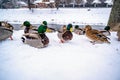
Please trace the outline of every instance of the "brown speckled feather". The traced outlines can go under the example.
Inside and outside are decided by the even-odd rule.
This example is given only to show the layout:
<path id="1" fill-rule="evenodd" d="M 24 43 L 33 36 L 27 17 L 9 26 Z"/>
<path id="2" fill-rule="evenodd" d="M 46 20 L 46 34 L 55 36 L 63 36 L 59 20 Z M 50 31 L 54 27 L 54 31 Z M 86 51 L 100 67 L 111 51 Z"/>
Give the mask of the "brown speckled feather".
<path id="1" fill-rule="evenodd" d="M 107 40 L 110 38 L 107 37 L 99 31 L 94 29 L 91 29 L 93 28 L 89 25 L 88 24 L 85 28 L 86 36 L 94 42 L 101 43 L 105 42 L 106 43 L 111 43 Z"/>

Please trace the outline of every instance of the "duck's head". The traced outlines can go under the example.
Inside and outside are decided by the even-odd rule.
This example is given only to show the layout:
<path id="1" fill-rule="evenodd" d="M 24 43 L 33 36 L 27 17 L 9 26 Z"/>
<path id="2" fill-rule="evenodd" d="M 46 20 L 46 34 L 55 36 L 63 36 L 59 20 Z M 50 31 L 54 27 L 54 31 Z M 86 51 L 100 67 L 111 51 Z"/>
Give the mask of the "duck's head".
<path id="1" fill-rule="evenodd" d="M 6 26 L 7 22 L 1 21 L 0 24 L 0 26 Z"/>
<path id="2" fill-rule="evenodd" d="M 27 27 L 31 27 L 29 26 L 31 25 L 29 21 L 24 21 L 23 25 Z"/>
<path id="3" fill-rule="evenodd" d="M 86 25 L 85 27 L 85 31 L 92 30 L 92 27 L 90 25 Z"/>
<path id="4" fill-rule="evenodd" d="M 47 21 L 43 21 L 42 24 L 44 25 L 43 30 L 44 28 L 45 32 L 50 32 L 50 30 L 51 29 L 47 28 Z"/>
<path id="5" fill-rule="evenodd" d="M 110 30 L 110 26 L 106 26 L 104 29 L 104 30 L 109 31 Z"/>
<path id="6" fill-rule="evenodd" d="M 72 24 L 68 24 L 67 26 L 67 30 L 71 31 L 72 33 L 73 29 L 72 26 L 73 28 Z"/>
<path id="7" fill-rule="evenodd" d="M 80 27 L 77 25 L 75 25 L 75 29 L 78 29 Z"/>
<path id="8" fill-rule="evenodd" d="M 43 25 L 47 26 L 47 21 L 43 21 L 43 23 L 42 21 Z"/>

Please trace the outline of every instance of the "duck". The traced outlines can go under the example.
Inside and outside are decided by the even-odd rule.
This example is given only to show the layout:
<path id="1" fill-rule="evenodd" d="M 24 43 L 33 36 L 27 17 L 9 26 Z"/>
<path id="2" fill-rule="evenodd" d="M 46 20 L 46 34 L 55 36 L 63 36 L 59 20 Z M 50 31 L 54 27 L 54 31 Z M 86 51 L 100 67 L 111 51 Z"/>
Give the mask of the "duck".
<path id="1" fill-rule="evenodd" d="M 57 35 L 60 40 L 61 43 L 67 42 L 71 40 L 72 40 L 73 37 L 72 30 L 73 32 L 72 27 L 73 27 L 72 24 L 68 24 L 66 28 L 66 25 L 63 25 L 59 31 L 58 29 L 58 34 Z"/>
<path id="2" fill-rule="evenodd" d="M 104 30 L 100 30 L 100 32 L 106 36 L 110 36 L 111 35 L 110 30 L 110 26 L 105 26 Z"/>
<path id="3" fill-rule="evenodd" d="M 45 21 L 43 21 L 43 25 L 42 23 L 38 28 L 37 33 L 24 33 L 22 37 L 21 38 L 23 43 L 24 43 L 36 48 L 42 48 L 47 47 L 49 43 L 49 39 L 46 35 L 45 33 L 47 29 L 47 22 Z"/>
<path id="4" fill-rule="evenodd" d="M 14 27 L 9 23 L 4 21 L 0 21 L 0 36 L 1 34 L 0 38 L 1 36 L 0 40 L 3 40 L 9 38 L 12 40 L 13 40 L 12 36 Z"/>
<path id="5" fill-rule="evenodd" d="M 24 33 L 34 33 L 35 32 L 36 34 L 37 30 L 37 27 L 32 25 L 29 21 L 24 21 L 21 27 L 21 28 L 24 27 L 26 27 L 24 29 Z"/>
<path id="6" fill-rule="evenodd" d="M 10 30 L 13 30 L 15 28 L 9 23 L 4 21 L 0 21 L 0 24 L 1 26 Z"/>
<path id="7" fill-rule="evenodd" d="M 94 44 L 97 43 L 110 43 L 109 40 L 111 38 L 109 38 L 102 33 L 98 30 L 92 29 L 93 28 L 89 25 L 86 25 L 85 28 L 85 33 L 86 37 L 87 37 L 91 40 L 93 41 L 89 41 Z"/>
<path id="8" fill-rule="evenodd" d="M 80 35 L 84 35 L 85 33 L 84 29 L 79 28 L 78 24 L 77 26 L 76 24 L 73 32 L 76 34 Z"/>

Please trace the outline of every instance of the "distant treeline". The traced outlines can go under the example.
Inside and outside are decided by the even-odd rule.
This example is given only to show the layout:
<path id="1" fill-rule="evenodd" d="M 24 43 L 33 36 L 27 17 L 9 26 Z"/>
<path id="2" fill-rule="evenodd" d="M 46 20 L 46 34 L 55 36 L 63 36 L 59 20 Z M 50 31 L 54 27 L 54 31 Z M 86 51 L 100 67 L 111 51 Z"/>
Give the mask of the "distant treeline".
<path id="1" fill-rule="evenodd" d="M 96 3 L 95 0 L 53 0 L 52 1 L 53 1 L 54 1 L 55 7 L 59 8 L 62 7 L 64 8 L 69 7 L 74 8 L 75 7 L 79 8 L 80 7 L 111 7 L 113 5 L 112 2 L 110 3 L 105 2 L 108 0 L 98 0 Z M 37 0 L 0 0 L 0 8 L 18 8 L 18 3 L 16 2 L 21 1 L 25 3 L 26 3 L 28 8 L 31 6 L 29 5 L 37 5 L 33 3 Z M 43 0 L 41 1 L 46 2 L 52 2 L 50 1 L 52 0 Z M 113 1 L 115 0 L 111 0 Z"/>

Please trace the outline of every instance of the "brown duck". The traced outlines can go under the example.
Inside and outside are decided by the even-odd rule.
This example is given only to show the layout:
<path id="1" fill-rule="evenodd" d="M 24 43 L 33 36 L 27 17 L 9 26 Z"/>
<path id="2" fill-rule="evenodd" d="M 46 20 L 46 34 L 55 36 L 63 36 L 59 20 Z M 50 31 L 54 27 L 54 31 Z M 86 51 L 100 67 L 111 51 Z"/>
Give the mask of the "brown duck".
<path id="1" fill-rule="evenodd" d="M 97 43 L 111 43 L 107 40 L 110 38 L 107 37 L 99 31 L 94 29 L 91 29 L 93 28 L 89 25 L 86 25 L 85 28 L 85 33 L 88 38 L 92 40 L 91 42 L 94 44 Z"/>
<path id="2" fill-rule="evenodd" d="M 66 42 L 70 40 L 72 40 L 73 36 L 72 31 L 71 33 L 72 28 L 72 24 L 68 24 L 66 28 L 66 25 L 63 26 L 61 30 L 58 31 L 58 37 L 62 43 Z"/>

